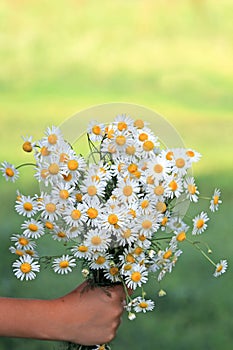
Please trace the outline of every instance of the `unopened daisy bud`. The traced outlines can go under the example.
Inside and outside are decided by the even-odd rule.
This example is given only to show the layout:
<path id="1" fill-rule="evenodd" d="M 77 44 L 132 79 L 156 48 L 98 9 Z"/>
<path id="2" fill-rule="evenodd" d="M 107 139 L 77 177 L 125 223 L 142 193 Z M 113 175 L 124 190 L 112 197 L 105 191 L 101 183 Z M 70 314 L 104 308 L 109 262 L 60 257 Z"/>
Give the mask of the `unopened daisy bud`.
<path id="1" fill-rule="evenodd" d="M 82 269 L 82 271 L 81 271 L 84 278 L 86 278 L 89 274 L 90 273 L 88 269 Z"/>
<path id="2" fill-rule="evenodd" d="M 161 297 L 165 296 L 167 294 L 165 290 L 161 289 L 160 290 L 158 293 L 158 296 Z"/>
<path id="3" fill-rule="evenodd" d="M 212 254 L 212 251 L 209 247 L 208 252 L 208 254 Z"/>
<path id="4" fill-rule="evenodd" d="M 131 321 L 135 319 L 136 317 L 135 313 L 129 312 L 128 317 L 129 320 Z"/>
<path id="5" fill-rule="evenodd" d="M 32 146 L 31 142 L 27 141 L 25 141 L 22 146 L 22 147 L 24 151 L 30 153 L 28 152 L 32 152 L 33 149 Z"/>

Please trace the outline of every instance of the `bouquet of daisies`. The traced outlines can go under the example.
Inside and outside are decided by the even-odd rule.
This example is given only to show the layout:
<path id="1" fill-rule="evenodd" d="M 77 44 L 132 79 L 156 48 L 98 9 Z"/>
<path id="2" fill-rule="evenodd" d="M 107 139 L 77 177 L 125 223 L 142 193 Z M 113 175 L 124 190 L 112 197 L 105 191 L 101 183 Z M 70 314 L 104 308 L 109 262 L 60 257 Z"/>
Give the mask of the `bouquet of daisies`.
<path id="1" fill-rule="evenodd" d="M 182 210 L 182 203 L 197 203 L 200 196 L 195 180 L 191 173 L 192 163 L 199 161 L 201 155 L 193 149 L 187 148 L 168 149 L 161 146 L 158 138 L 143 120 L 134 120 L 126 115 L 118 115 L 111 123 L 105 124 L 91 121 L 87 128 L 89 151 L 88 157 L 84 157 L 75 151 L 69 143 L 65 141 L 58 127 L 47 128 L 44 137 L 37 142 L 32 141 L 32 137 L 24 138 L 23 149 L 27 152 L 34 152 L 35 162 L 35 177 L 41 185 L 41 192 L 32 196 L 24 195 L 18 191 L 15 207 L 17 213 L 25 217 L 21 227 L 22 233 L 12 235 L 10 251 L 18 257 L 13 264 L 13 272 L 19 280 L 31 280 L 35 278 L 43 261 L 50 265 L 57 274 L 63 275 L 71 272 L 74 267 L 81 264 L 83 274 L 93 285 L 106 285 L 114 283 L 122 283 L 125 288 L 127 296 L 126 309 L 131 320 L 135 318 L 137 313 L 151 311 L 154 307 L 154 301 L 146 299 L 143 287 L 147 282 L 151 274 L 161 281 L 167 273 L 171 273 L 182 252 L 182 242 L 186 240 L 201 252 L 214 266 L 214 276 L 219 276 L 227 270 L 227 260 L 215 263 L 196 241 L 190 237 L 202 234 L 206 230 L 209 218 L 205 211 L 187 221 Z M 37 246 L 44 234 L 60 242 L 64 249 L 63 255 L 42 257 L 37 253 Z M 18 168 L 7 162 L 2 162 L 1 170 L 6 180 L 15 181 L 20 174 Z M 210 201 L 210 211 L 215 212 L 221 203 L 220 190 L 216 189 Z M 127 288 L 141 291 L 141 295 L 133 298 L 127 292 Z M 95 349 L 108 349 L 109 345 L 96 345 Z M 164 291 L 160 290 L 159 295 L 164 295 Z"/>

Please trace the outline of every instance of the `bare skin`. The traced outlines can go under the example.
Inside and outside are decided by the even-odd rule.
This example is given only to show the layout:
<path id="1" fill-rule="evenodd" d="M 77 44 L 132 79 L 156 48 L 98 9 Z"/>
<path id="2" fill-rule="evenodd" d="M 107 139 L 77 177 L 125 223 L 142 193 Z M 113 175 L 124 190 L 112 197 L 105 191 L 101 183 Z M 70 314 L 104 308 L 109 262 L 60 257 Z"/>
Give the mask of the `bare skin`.
<path id="1" fill-rule="evenodd" d="M 108 343 L 116 336 L 116 332 L 119 325 L 124 308 L 125 293 L 121 285 L 114 286 L 107 289 L 108 293 L 101 288 L 97 287 L 93 289 L 87 288 L 85 282 L 68 294 L 59 298 L 50 300 L 30 299 L 4 298 L 0 298 L 0 336 L 30 338 L 46 340 L 68 341 L 84 345 L 91 345 Z"/>

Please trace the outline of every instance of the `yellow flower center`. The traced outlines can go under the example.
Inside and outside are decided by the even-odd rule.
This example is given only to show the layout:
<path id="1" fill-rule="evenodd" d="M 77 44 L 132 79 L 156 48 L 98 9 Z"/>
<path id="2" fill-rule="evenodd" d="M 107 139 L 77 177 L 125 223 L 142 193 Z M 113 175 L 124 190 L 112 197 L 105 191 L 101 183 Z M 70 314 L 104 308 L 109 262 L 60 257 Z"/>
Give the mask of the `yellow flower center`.
<path id="1" fill-rule="evenodd" d="M 194 194 L 196 193 L 196 186 L 191 184 L 189 184 L 188 187 L 188 192 L 193 195 Z"/>
<path id="2" fill-rule="evenodd" d="M 174 155 L 172 151 L 168 151 L 170 152 L 167 152 L 166 157 L 167 160 L 172 160 L 173 159 L 173 155 Z"/>
<path id="3" fill-rule="evenodd" d="M 149 220 L 144 220 L 142 223 L 142 227 L 145 229 L 150 229 L 152 226 L 152 222 Z"/>
<path id="4" fill-rule="evenodd" d="M 186 155 L 190 157 L 194 157 L 195 155 L 196 154 L 192 151 L 190 150 L 186 152 Z"/>
<path id="5" fill-rule="evenodd" d="M 53 223 L 52 223 L 48 221 L 45 223 L 46 228 L 48 228 L 50 230 L 54 228 L 54 227 Z"/>
<path id="6" fill-rule="evenodd" d="M 35 232 L 38 230 L 38 226 L 35 224 L 29 224 L 28 228 L 29 228 L 30 231 Z"/>
<path id="7" fill-rule="evenodd" d="M 132 265 L 128 264 L 126 265 L 124 265 L 124 270 L 127 271 L 131 270 L 132 269 Z"/>
<path id="8" fill-rule="evenodd" d="M 31 256 L 32 256 L 36 253 L 32 250 L 25 250 L 25 253 Z"/>
<path id="9" fill-rule="evenodd" d="M 117 224 L 118 220 L 118 216 L 115 214 L 110 214 L 108 217 L 108 222 L 113 225 Z"/>
<path id="10" fill-rule="evenodd" d="M 90 178 L 94 181 L 99 182 L 100 181 L 100 177 L 98 175 L 94 175 Z"/>
<path id="11" fill-rule="evenodd" d="M 126 154 L 130 155 L 134 155 L 136 151 L 136 148 L 133 146 L 128 146 L 126 149 Z"/>
<path id="12" fill-rule="evenodd" d="M 148 152 L 153 150 L 154 148 L 154 143 L 153 142 L 148 140 L 149 141 L 145 141 L 143 145 L 143 149 Z"/>
<path id="13" fill-rule="evenodd" d="M 47 204 L 46 204 L 45 208 L 47 212 L 52 213 L 54 213 L 56 210 L 56 205 L 53 203 L 49 203 Z"/>
<path id="14" fill-rule="evenodd" d="M 167 224 L 168 220 L 167 216 L 166 218 L 165 216 L 162 220 L 161 225 L 164 226 Z"/>
<path id="15" fill-rule="evenodd" d="M 46 155 L 47 157 L 50 153 L 47 147 L 43 146 L 40 151 L 41 155 L 45 157 Z"/>
<path id="16" fill-rule="evenodd" d="M 106 259 L 104 256 L 100 256 L 94 261 L 99 265 L 101 265 L 105 263 Z"/>
<path id="17" fill-rule="evenodd" d="M 127 228 L 129 229 L 126 229 L 126 230 L 122 232 L 122 237 L 126 239 L 130 237 L 131 235 L 131 229 Z"/>
<path id="18" fill-rule="evenodd" d="M 67 175 L 63 174 L 63 177 L 66 182 L 67 182 L 71 181 L 72 177 L 72 174 L 70 173 Z"/>
<path id="19" fill-rule="evenodd" d="M 133 218 L 136 218 L 137 214 L 135 210 L 131 209 L 130 208 L 129 213 Z"/>
<path id="20" fill-rule="evenodd" d="M 109 269 L 109 273 L 113 276 L 117 275 L 119 270 L 117 267 L 112 267 Z"/>
<path id="21" fill-rule="evenodd" d="M 131 196 L 133 192 L 133 190 L 132 186 L 128 185 L 124 187 L 123 190 L 123 194 L 127 197 Z"/>
<path id="22" fill-rule="evenodd" d="M 15 252 L 15 254 L 19 256 L 23 256 L 25 254 L 20 250 L 16 249 Z"/>
<path id="23" fill-rule="evenodd" d="M 185 240 L 186 238 L 186 233 L 183 231 L 179 233 L 176 237 L 177 241 L 181 242 Z"/>
<path id="24" fill-rule="evenodd" d="M 157 202 L 156 207 L 157 211 L 163 213 L 166 211 L 167 207 L 165 203 L 163 202 L 159 202 L 161 201 Z"/>
<path id="25" fill-rule="evenodd" d="M 97 194 L 97 190 L 96 186 L 92 185 L 87 188 L 87 192 L 89 195 L 90 196 L 95 196 Z"/>
<path id="26" fill-rule="evenodd" d="M 80 219 L 81 215 L 81 214 L 80 210 L 76 209 L 74 209 L 71 213 L 71 217 L 73 220 L 77 220 Z"/>
<path id="27" fill-rule="evenodd" d="M 14 172 L 11 168 L 7 168 L 6 167 L 5 172 L 8 177 L 13 177 L 14 176 Z"/>
<path id="28" fill-rule="evenodd" d="M 32 150 L 32 146 L 31 142 L 27 141 L 23 143 L 22 147 L 25 152 L 31 152 Z"/>
<path id="29" fill-rule="evenodd" d="M 160 185 L 158 187 L 157 185 L 154 189 L 154 194 L 158 196 L 163 195 L 164 191 L 164 187 Z"/>
<path id="30" fill-rule="evenodd" d="M 173 180 L 169 183 L 169 187 L 170 187 L 172 191 L 176 191 L 178 187 L 178 185 L 176 181 L 174 180 Z"/>
<path id="31" fill-rule="evenodd" d="M 92 127 L 92 132 L 96 135 L 100 135 L 101 131 L 101 128 L 97 125 L 96 125 Z"/>
<path id="32" fill-rule="evenodd" d="M 145 133 L 141 133 L 139 136 L 139 141 L 143 142 L 147 140 L 148 139 L 148 135 Z"/>
<path id="33" fill-rule="evenodd" d="M 75 197 L 76 197 L 76 201 L 79 202 L 83 201 L 82 200 L 82 194 L 81 193 L 77 193 Z"/>
<path id="34" fill-rule="evenodd" d="M 55 145 L 56 144 L 58 139 L 56 134 L 50 134 L 48 137 L 48 142 L 53 145 Z"/>
<path id="35" fill-rule="evenodd" d="M 221 264 L 217 267 L 216 272 L 220 272 L 223 268 L 223 266 Z"/>
<path id="36" fill-rule="evenodd" d="M 138 170 L 138 166 L 135 164 L 133 163 L 128 166 L 128 171 L 132 174 L 133 174 Z"/>
<path id="37" fill-rule="evenodd" d="M 146 180 L 147 184 L 151 184 L 151 186 L 154 182 L 154 181 L 152 176 L 148 176 Z"/>
<path id="38" fill-rule="evenodd" d="M 135 259 L 132 254 L 129 253 L 128 255 L 127 253 L 126 260 L 128 263 L 134 263 L 135 261 Z"/>
<path id="39" fill-rule="evenodd" d="M 204 220 L 202 219 L 198 219 L 196 223 L 196 227 L 199 229 L 203 227 L 204 225 Z"/>
<path id="40" fill-rule="evenodd" d="M 185 165 L 185 160 L 183 158 L 179 158 L 176 160 L 176 164 L 177 168 L 183 168 Z"/>
<path id="41" fill-rule="evenodd" d="M 20 269 L 24 274 L 25 272 L 25 274 L 30 272 L 32 269 L 31 264 L 26 262 L 24 263 L 22 263 L 20 267 Z"/>
<path id="42" fill-rule="evenodd" d="M 26 246 L 29 242 L 26 238 L 22 237 L 20 237 L 18 241 L 19 241 L 19 242 L 22 246 Z"/>
<path id="43" fill-rule="evenodd" d="M 118 130 L 121 131 L 128 129 L 127 128 L 127 124 L 124 122 L 119 122 L 118 125 Z"/>
<path id="44" fill-rule="evenodd" d="M 34 208 L 33 207 L 32 203 L 28 202 L 25 202 L 23 206 L 26 211 L 30 211 Z"/>
<path id="45" fill-rule="evenodd" d="M 150 203 L 148 200 L 143 200 L 145 201 L 142 201 L 141 205 L 142 209 L 148 208 L 148 207 Z"/>
<path id="46" fill-rule="evenodd" d="M 165 252 L 163 256 L 164 259 L 169 259 L 172 255 L 172 250 L 169 250 Z"/>
<path id="47" fill-rule="evenodd" d="M 61 231 L 60 230 L 57 234 L 57 236 L 61 238 L 65 238 L 67 236 L 65 232 Z"/>
<path id="48" fill-rule="evenodd" d="M 136 128 L 141 129 L 144 127 L 144 123 L 143 120 L 139 119 L 137 120 L 135 120 L 134 125 Z"/>
<path id="49" fill-rule="evenodd" d="M 143 309 L 146 309 L 148 307 L 148 303 L 144 302 L 140 302 L 139 307 Z"/>
<path id="50" fill-rule="evenodd" d="M 116 137 L 116 141 L 117 145 L 122 146 L 126 143 L 126 137 L 122 135 L 120 135 Z"/>
<path id="51" fill-rule="evenodd" d="M 142 240 L 142 242 L 146 240 L 146 236 L 142 235 L 138 235 L 140 236 L 138 237 L 141 242 Z"/>
<path id="52" fill-rule="evenodd" d="M 161 173 L 163 170 L 163 166 L 159 164 L 156 164 L 153 169 L 154 169 L 154 172 L 157 173 Z"/>
<path id="53" fill-rule="evenodd" d="M 96 246 L 100 245 L 102 241 L 100 237 L 98 236 L 93 236 L 91 239 L 91 243 Z"/>
<path id="54" fill-rule="evenodd" d="M 78 251 L 82 252 L 83 253 L 87 252 L 88 251 L 88 247 L 83 245 L 81 245 L 78 247 Z"/>
<path id="55" fill-rule="evenodd" d="M 59 264 L 60 268 L 67 268 L 69 265 L 69 261 L 65 260 L 61 261 Z"/>
<path id="56" fill-rule="evenodd" d="M 72 171 L 74 171 L 78 169 L 79 165 L 79 163 L 75 160 L 71 160 L 69 161 L 68 162 L 68 169 Z"/>
<path id="57" fill-rule="evenodd" d="M 98 210 L 94 208 L 90 208 L 87 210 L 87 214 L 90 219 L 95 219 L 98 215 Z"/>
<path id="58" fill-rule="evenodd" d="M 69 194 L 68 190 L 60 190 L 59 195 L 61 199 L 66 199 L 64 200 L 68 199 L 69 195 Z"/>
<path id="59" fill-rule="evenodd" d="M 214 205 L 217 205 L 219 201 L 219 195 L 218 197 L 217 195 L 213 197 L 213 201 Z"/>
<path id="60" fill-rule="evenodd" d="M 136 247 L 134 251 L 134 255 L 135 254 L 139 256 L 143 251 L 144 250 L 140 247 Z"/>
<path id="61" fill-rule="evenodd" d="M 55 175 L 58 174 L 59 170 L 59 167 L 57 163 L 52 163 L 52 165 L 51 163 L 48 169 L 48 170 L 51 175 Z"/>
<path id="62" fill-rule="evenodd" d="M 131 277 L 132 281 L 137 282 L 139 282 L 141 279 L 141 273 L 137 271 L 135 273 L 134 271 L 131 275 Z"/>

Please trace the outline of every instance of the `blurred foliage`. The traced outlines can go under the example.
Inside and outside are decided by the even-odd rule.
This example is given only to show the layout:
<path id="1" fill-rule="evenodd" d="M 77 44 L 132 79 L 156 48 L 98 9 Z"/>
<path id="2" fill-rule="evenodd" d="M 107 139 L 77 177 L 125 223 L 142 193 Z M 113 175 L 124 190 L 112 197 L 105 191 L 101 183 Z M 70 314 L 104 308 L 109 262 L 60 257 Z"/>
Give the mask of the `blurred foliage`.
<path id="1" fill-rule="evenodd" d="M 206 238 L 218 258 L 229 258 L 230 268 L 232 260 L 232 179 L 232 98 L 231 94 L 233 68 L 232 63 L 233 51 L 232 0 L 103 0 L 99 2 L 92 0 L 29 0 L 2 0 L 0 4 L 0 161 L 7 160 L 17 164 L 27 158 L 21 149 L 20 135 L 32 135 L 40 138 L 45 127 L 54 124 L 59 124 L 78 111 L 96 104 L 118 101 L 144 105 L 165 115 L 169 122 L 178 130 L 187 146 L 195 148 L 203 154 L 203 160 L 193 168 L 200 191 L 205 195 L 210 194 L 215 186 L 222 188 L 224 203 L 210 222 Z M 218 280 L 212 277 L 212 267 L 189 246 L 185 246 L 185 251 L 171 277 L 164 280 L 162 286 L 169 293 L 163 298 L 156 297 L 159 287 L 155 282 L 150 285 L 148 296 L 155 299 L 157 304 L 154 312 L 130 322 L 125 318 L 112 349 L 169 349 L 173 350 L 220 349 L 231 350 L 233 341 L 232 331 L 233 325 L 231 312 L 233 301 L 231 294 L 232 270 Z M 15 192 L 17 188 L 29 194 L 37 190 L 36 183 L 28 179 L 32 177 L 32 172 L 24 171 L 19 182 L 12 185 L 0 178 L 1 222 L 1 239 L 0 252 L 2 259 L 0 270 L 2 296 L 52 298 L 67 292 L 80 282 L 79 273 L 59 278 L 47 269 L 32 283 L 18 282 L 11 272 L 12 257 L 8 251 L 10 234 L 18 231 L 21 222 L 14 212 Z M 23 350 L 60 349 L 61 344 L 54 342 L 0 338 L 0 350 L 12 349 Z"/>

